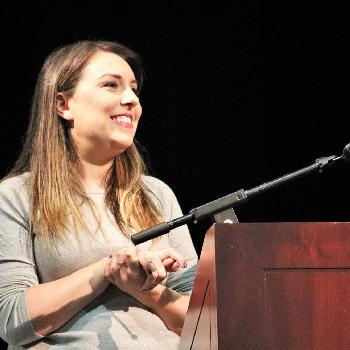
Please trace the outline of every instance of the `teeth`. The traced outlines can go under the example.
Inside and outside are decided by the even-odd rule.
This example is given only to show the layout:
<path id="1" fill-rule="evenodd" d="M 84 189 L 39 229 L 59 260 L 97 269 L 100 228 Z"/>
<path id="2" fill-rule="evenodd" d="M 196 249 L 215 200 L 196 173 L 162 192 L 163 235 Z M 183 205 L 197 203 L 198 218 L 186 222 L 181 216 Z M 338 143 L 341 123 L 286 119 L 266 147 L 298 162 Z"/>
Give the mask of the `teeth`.
<path id="1" fill-rule="evenodd" d="M 115 116 L 117 117 L 112 117 L 112 120 L 114 120 L 121 123 L 126 123 L 131 124 L 131 118 L 126 116 Z"/>

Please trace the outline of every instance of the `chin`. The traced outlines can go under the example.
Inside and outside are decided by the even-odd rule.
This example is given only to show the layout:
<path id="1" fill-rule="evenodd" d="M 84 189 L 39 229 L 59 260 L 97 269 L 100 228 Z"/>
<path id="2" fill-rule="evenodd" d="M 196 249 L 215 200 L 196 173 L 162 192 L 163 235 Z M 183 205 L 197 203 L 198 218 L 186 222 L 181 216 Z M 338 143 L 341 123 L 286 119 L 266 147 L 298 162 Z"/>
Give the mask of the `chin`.
<path id="1" fill-rule="evenodd" d="M 130 142 L 124 142 L 122 143 L 120 142 L 113 144 L 112 148 L 116 150 L 116 155 L 118 155 L 124 152 L 133 145 L 133 140 Z"/>

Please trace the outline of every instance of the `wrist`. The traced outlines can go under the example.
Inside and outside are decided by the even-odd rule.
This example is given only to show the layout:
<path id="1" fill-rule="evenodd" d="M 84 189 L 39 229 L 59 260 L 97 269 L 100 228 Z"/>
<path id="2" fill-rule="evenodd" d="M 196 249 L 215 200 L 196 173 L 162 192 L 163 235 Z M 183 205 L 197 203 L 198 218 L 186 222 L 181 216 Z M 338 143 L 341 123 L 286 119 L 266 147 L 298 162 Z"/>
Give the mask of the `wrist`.
<path id="1" fill-rule="evenodd" d="M 93 264 L 92 269 L 93 278 L 92 279 L 92 285 L 96 288 L 100 287 L 100 288 L 104 289 L 108 286 L 109 282 L 108 277 L 106 272 L 107 268 L 107 264 L 109 260 L 109 258 L 108 257 L 100 260 Z"/>
<path id="2" fill-rule="evenodd" d="M 162 307 L 161 304 L 162 298 L 167 288 L 163 285 L 162 284 L 158 284 L 158 285 L 151 289 L 147 290 L 140 290 L 134 293 L 133 297 L 156 313 L 157 309 L 157 308 Z"/>

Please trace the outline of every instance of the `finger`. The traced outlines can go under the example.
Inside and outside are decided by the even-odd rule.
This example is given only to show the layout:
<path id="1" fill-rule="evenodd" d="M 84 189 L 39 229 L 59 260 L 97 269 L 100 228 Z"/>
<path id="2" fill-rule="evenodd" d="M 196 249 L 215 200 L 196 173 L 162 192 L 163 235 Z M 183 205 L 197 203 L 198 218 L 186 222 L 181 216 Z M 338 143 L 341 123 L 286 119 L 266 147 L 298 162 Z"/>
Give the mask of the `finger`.
<path id="1" fill-rule="evenodd" d="M 137 251 L 136 247 L 133 247 L 129 248 L 123 249 L 117 252 L 117 258 L 120 269 L 123 276 L 130 275 L 130 273 L 134 274 L 138 274 L 140 271 L 140 267 L 139 260 L 137 256 Z"/>
<path id="2" fill-rule="evenodd" d="M 103 270 L 103 275 L 110 283 L 114 284 L 113 275 L 112 277 L 111 270 L 111 266 L 112 256 L 108 256 L 110 257 L 106 258 Z"/>
<path id="3" fill-rule="evenodd" d="M 158 255 L 155 255 L 148 252 L 139 251 L 137 252 L 140 264 L 144 270 L 146 272 L 147 276 L 141 289 L 143 290 L 147 289 L 151 289 L 161 282 L 166 276 L 166 271 Z"/>
<path id="4" fill-rule="evenodd" d="M 158 276 L 156 281 L 154 282 L 157 284 L 161 282 L 165 277 L 166 279 L 167 274 L 166 270 L 163 264 L 158 255 L 159 254 L 154 254 L 150 253 L 151 260 L 157 270 Z"/>
<path id="5" fill-rule="evenodd" d="M 178 270 L 180 266 L 178 262 L 174 262 L 174 264 L 172 266 L 172 271 L 174 272 Z M 186 261 L 183 265 L 184 268 L 187 267 Z"/>
<path id="6" fill-rule="evenodd" d="M 136 255 L 135 248 L 126 248 L 128 249 L 124 249 L 117 251 L 116 255 L 118 263 L 121 265 L 125 264 L 128 266 L 133 267 L 138 260 Z"/>
<path id="7" fill-rule="evenodd" d="M 166 271 L 169 272 L 173 272 L 177 271 L 179 267 L 179 263 L 171 258 L 167 258 L 163 260 L 163 265 Z"/>
<path id="8" fill-rule="evenodd" d="M 160 253 L 160 258 L 162 261 L 168 258 L 170 258 L 178 262 L 179 265 L 184 268 L 188 266 L 187 265 L 185 259 L 182 257 L 183 256 L 173 249 L 168 249 L 170 250 L 165 250 Z"/>
<path id="9" fill-rule="evenodd" d="M 139 262 L 139 263 L 143 269 L 146 273 L 146 274 L 150 274 L 154 271 L 156 271 L 156 268 L 152 261 L 152 259 L 147 252 L 145 252 L 141 250 L 137 250 L 136 252 Z"/>
<path id="10" fill-rule="evenodd" d="M 109 265 L 109 269 L 114 285 L 120 278 L 120 267 L 118 263 L 117 262 L 117 258 L 114 254 L 110 260 Z"/>
<path id="11" fill-rule="evenodd" d="M 137 253 L 139 260 L 139 262 L 146 274 L 146 278 L 141 288 L 141 290 L 151 289 L 157 279 L 158 275 L 158 271 L 151 258 L 147 253 L 140 250 Z"/>

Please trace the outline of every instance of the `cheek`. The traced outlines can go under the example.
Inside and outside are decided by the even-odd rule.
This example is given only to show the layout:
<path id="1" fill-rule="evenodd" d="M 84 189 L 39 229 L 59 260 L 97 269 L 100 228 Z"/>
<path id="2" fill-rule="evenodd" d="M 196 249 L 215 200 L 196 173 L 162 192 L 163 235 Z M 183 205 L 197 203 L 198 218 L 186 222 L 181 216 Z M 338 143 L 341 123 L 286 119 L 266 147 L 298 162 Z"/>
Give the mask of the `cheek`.
<path id="1" fill-rule="evenodd" d="M 116 106 L 116 104 L 115 99 L 110 98 L 112 99 L 104 98 L 105 99 L 100 98 L 102 99 L 97 100 L 95 104 L 96 111 L 97 110 L 102 111 L 102 112 L 111 116 L 115 110 Z"/>
<path id="2" fill-rule="evenodd" d="M 138 105 L 136 108 L 135 114 L 137 121 L 139 120 L 142 114 L 142 109 L 141 105 Z"/>
<path id="3" fill-rule="evenodd" d="M 84 87 L 81 87 L 79 91 L 78 90 L 72 100 L 73 106 L 74 111 L 78 114 L 92 113 L 96 112 L 109 113 L 112 111 L 115 106 L 115 99 L 110 98 L 98 90 L 93 89 Z"/>

